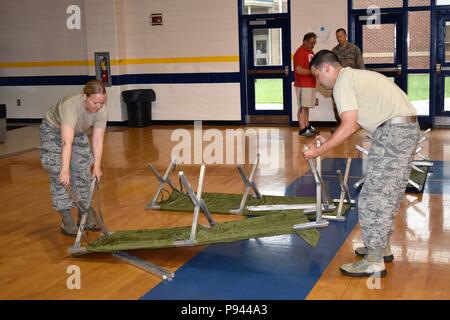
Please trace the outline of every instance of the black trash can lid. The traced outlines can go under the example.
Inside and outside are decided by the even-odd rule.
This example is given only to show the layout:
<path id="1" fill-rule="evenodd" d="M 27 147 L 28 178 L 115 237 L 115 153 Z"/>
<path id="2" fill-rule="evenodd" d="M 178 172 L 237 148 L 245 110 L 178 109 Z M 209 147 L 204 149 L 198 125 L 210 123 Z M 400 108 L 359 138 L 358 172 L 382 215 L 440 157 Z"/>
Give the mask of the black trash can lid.
<path id="1" fill-rule="evenodd" d="M 136 89 L 132 90 L 127 90 L 122 92 L 122 96 L 124 100 L 125 104 L 133 101 L 155 101 L 156 97 L 155 92 L 151 89 Z"/>

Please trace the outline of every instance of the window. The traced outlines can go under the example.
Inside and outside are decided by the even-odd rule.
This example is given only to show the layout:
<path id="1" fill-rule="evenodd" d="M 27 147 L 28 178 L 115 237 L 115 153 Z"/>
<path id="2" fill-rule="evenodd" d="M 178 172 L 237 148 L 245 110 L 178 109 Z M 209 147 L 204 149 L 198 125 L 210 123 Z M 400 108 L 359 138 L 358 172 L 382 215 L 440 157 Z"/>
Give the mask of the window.
<path id="1" fill-rule="evenodd" d="M 366 9 L 372 6 L 383 8 L 403 7 L 403 0 L 353 0 L 353 9 Z"/>
<path id="2" fill-rule="evenodd" d="M 254 66 L 279 66 L 283 64 L 282 57 L 282 28 L 267 28 L 263 29 L 253 29 L 254 62 Z"/>
<path id="3" fill-rule="evenodd" d="M 418 115 L 429 115 L 429 96 L 430 82 L 430 78 L 429 74 L 408 74 L 408 97 L 411 102 L 416 110 Z"/>
<path id="4" fill-rule="evenodd" d="M 446 112 L 450 111 L 450 81 L 449 77 L 445 77 L 445 85 L 444 102 L 444 111 Z"/>
<path id="5" fill-rule="evenodd" d="M 431 0 L 409 0 L 408 2 L 408 6 L 412 7 L 421 6 L 430 6 L 431 4 Z"/>
<path id="6" fill-rule="evenodd" d="M 255 110 L 283 110 L 283 79 L 255 79 Z"/>
<path id="7" fill-rule="evenodd" d="M 396 28 L 395 24 L 383 24 L 378 26 L 378 28 L 370 28 L 370 26 L 364 25 L 363 28 L 363 48 L 362 48 L 364 63 L 366 64 L 389 63 L 395 63 L 396 41 Z"/>
<path id="8" fill-rule="evenodd" d="M 256 14 L 269 14 L 284 13 L 288 13 L 288 0 L 243 0 L 243 14 L 247 15 Z"/>
<path id="9" fill-rule="evenodd" d="M 408 69 L 428 69 L 430 66 L 430 33 L 431 35 L 430 26 L 430 11 L 412 11 L 407 14 L 409 15 L 408 22 Z"/>

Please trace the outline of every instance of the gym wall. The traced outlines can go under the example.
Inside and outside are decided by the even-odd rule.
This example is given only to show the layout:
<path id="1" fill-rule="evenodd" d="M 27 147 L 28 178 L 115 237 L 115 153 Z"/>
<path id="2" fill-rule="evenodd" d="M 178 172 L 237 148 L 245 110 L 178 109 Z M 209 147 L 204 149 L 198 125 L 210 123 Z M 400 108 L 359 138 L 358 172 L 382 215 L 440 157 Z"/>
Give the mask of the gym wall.
<path id="1" fill-rule="evenodd" d="M 126 109 L 119 92 L 124 90 L 140 88 L 152 88 L 156 93 L 157 99 L 153 106 L 153 120 L 241 120 L 241 104 L 239 78 L 239 42 L 237 1 L 201 0 L 56 0 L 38 1 L 16 0 L 0 0 L 0 103 L 7 103 L 9 118 L 40 119 L 48 108 L 64 95 L 81 92 L 82 86 L 88 76 L 95 76 L 94 52 L 109 51 L 114 85 L 108 88 L 109 121 L 127 121 Z M 308 0 L 291 0 L 292 54 L 300 44 L 304 33 L 310 31 L 310 27 L 325 24 L 331 28 L 330 39 L 325 43 L 318 43 L 316 51 L 322 48 L 330 48 L 335 45 L 334 29 L 347 26 L 347 2 L 340 0 L 318 1 Z M 330 99 L 319 95 L 320 107 L 311 113 L 312 120 L 327 121 L 333 120 Z M 81 30 L 67 30 L 66 21 L 69 15 L 65 10 L 71 5 L 78 5 L 81 10 Z M 149 16 L 153 13 L 163 13 L 163 25 L 152 27 Z M 296 108 L 293 107 L 293 120 L 296 120 Z M 17 99 L 21 99 L 21 106 L 17 106 Z"/>

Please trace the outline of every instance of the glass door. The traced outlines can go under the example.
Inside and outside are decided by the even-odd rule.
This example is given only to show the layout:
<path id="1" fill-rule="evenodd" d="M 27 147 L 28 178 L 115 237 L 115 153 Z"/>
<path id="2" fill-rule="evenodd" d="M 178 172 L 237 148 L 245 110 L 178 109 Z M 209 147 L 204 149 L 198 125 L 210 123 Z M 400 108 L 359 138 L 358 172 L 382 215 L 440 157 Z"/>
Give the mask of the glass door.
<path id="1" fill-rule="evenodd" d="M 291 61 L 289 0 L 266 0 L 262 1 L 240 0 L 240 21 L 241 37 L 240 41 L 241 71 L 242 82 L 241 89 L 243 123 L 265 123 L 288 124 L 291 119 Z"/>
<path id="2" fill-rule="evenodd" d="M 285 44 L 290 42 L 286 40 L 288 33 L 288 28 L 284 20 L 248 20 L 248 63 L 246 72 L 247 76 L 248 110 L 249 115 L 290 115 L 290 94 L 291 90 L 290 73 L 290 59 L 289 55 L 290 49 L 285 49 Z"/>
<path id="3" fill-rule="evenodd" d="M 436 21 L 437 25 L 437 31 L 436 33 L 437 37 L 436 41 L 437 45 L 436 58 L 436 96 L 435 105 L 436 103 L 434 122 L 435 125 L 448 126 L 450 125 L 450 11 L 441 11 L 437 13 L 437 17 Z"/>
<path id="4" fill-rule="evenodd" d="M 364 15 L 357 15 L 354 17 L 355 27 L 355 43 L 362 51 L 366 69 L 376 71 L 381 73 L 392 79 L 397 85 L 405 91 L 406 86 L 405 79 L 405 67 L 403 62 L 402 64 L 404 46 L 402 39 L 403 23 L 402 13 L 379 13 L 374 22 L 375 17 Z"/>

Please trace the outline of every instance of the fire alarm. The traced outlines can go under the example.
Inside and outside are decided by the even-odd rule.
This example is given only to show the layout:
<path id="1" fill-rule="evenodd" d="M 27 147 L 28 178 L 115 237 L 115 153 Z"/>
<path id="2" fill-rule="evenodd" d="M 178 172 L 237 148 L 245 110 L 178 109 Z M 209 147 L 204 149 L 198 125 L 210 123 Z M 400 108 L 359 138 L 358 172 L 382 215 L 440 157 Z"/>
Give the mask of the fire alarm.
<path id="1" fill-rule="evenodd" d="M 162 13 L 152 13 L 150 17 L 151 23 L 152 26 L 159 25 L 163 25 L 163 20 Z"/>

